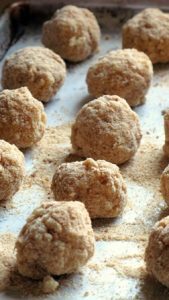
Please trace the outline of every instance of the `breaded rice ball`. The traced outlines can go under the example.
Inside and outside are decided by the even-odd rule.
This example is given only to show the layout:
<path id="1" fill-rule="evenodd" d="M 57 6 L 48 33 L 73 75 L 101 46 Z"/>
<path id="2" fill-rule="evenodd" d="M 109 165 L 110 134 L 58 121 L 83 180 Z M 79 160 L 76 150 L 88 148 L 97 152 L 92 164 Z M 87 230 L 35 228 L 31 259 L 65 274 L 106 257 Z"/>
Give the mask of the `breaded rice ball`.
<path id="1" fill-rule="evenodd" d="M 66 75 L 66 71 L 65 64 L 61 57 L 49 49 L 41 47 L 28 47 L 23 49 L 19 50 L 6 59 L 3 66 L 2 73 L 2 85 L 4 89 L 14 89 L 22 87 L 27 86 L 35 98 L 44 102 L 48 102 L 55 94 L 63 84 Z"/>
<path id="2" fill-rule="evenodd" d="M 44 23 L 43 28 L 42 39 L 42 43 L 47 47 L 51 49 L 55 52 L 59 54 L 62 58 L 70 61 L 75 62 L 83 61 L 97 50 L 99 45 L 100 39 L 100 29 L 97 21 L 93 13 L 87 9 L 76 7 L 77 6 L 68 5 L 59 10 L 57 10 L 52 19 Z"/>
<path id="3" fill-rule="evenodd" d="M 150 235 L 147 248 L 146 249 L 145 256 L 145 260 L 147 267 L 147 271 L 155 277 L 161 283 L 169 288 L 169 216 L 167 216 L 156 223 Z"/>
<path id="4" fill-rule="evenodd" d="M 160 182 L 161 188 L 161 192 L 163 196 L 163 197 L 168 205 L 169 205 L 169 165 L 168 165 L 163 172 L 161 176 L 161 180 Z"/>
<path id="5" fill-rule="evenodd" d="M 46 121 L 46 116 L 43 105 L 37 100 L 32 96 L 27 87 L 23 87 L 18 89 L 12 90 L 3 90 L 0 94 L 0 139 L 3 139 L 12 144 L 14 144 L 19 148 L 25 148 L 30 147 L 39 141 L 42 137 L 45 131 Z"/>
<path id="6" fill-rule="evenodd" d="M 57 167 L 56 171 L 53 178 L 52 185 L 52 189 L 56 200 L 59 201 L 82 201 L 88 211 L 91 218 L 105 218 L 116 217 L 122 212 L 127 200 L 127 188 L 119 169 L 116 165 L 110 163 L 103 160 L 94 161 L 93 159 L 89 158 L 84 161 L 78 162 L 64 163 Z"/>
<path id="7" fill-rule="evenodd" d="M 126 22 L 126 23 L 123 27 L 122 36 L 123 44 L 123 48 L 135 48 L 146 53 L 149 57 L 153 63 L 164 63 L 169 62 L 169 14 L 163 12 L 156 8 L 147 8 Z"/>
<path id="8" fill-rule="evenodd" d="M 136 152 L 139 146 L 142 135 L 141 134 L 139 118 L 135 112 L 131 110 L 131 109 L 125 100 L 117 96 L 103 96 L 86 104 L 79 112 L 72 127 L 71 136 L 71 140 L 73 148 L 76 154 L 83 157 L 90 157 L 96 160 L 99 159 L 105 160 L 117 164 L 121 164 L 129 160 Z"/>
<path id="9" fill-rule="evenodd" d="M 163 152 L 164 150 L 165 155 L 169 157 L 169 109 L 165 111 L 164 118 L 164 123 L 165 139 L 165 143 L 163 147 Z"/>
<path id="10" fill-rule="evenodd" d="M 12 197 L 19 189 L 22 183 L 23 178 L 25 173 L 24 156 L 22 152 L 14 145 L 12 145 L 8 143 L 3 140 L 0 140 L 0 158 L 1 156 L 0 165 L 0 200 L 6 200 L 12 198 Z"/>
<path id="11" fill-rule="evenodd" d="M 27 221 L 20 233 L 16 243 L 17 257 L 17 264 L 19 272 L 24 276 L 39 280 L 47 275 L 58 275 L 75 272 L 78 269 L 85 264 L 94 253 L 94 241 L 95 243 L 94 234 L 91 225 L 91 221 L 83 203 L 79 202 L 57 202 L 54 201 L 42 204 L 39 208 L 35 209 Z"/>
<path id="12" fill-rule="evenodd" d="M 150 86 L 153 73 L 152 63 L 151 62 L 147 55 L 134 49 L 126 49 L 124 50 L 118 50 L 109 52 L 108 54 L 101 58 L 94 64 L 89 68 L 86 79 L 87 84 L 89 93 L 95 97 L 98 97 L 104 95 L 117 95 L 123 98 L 127 101 L 130 106 L 136 106 L 141 104 L 145 102 L 145 96 Z"/>

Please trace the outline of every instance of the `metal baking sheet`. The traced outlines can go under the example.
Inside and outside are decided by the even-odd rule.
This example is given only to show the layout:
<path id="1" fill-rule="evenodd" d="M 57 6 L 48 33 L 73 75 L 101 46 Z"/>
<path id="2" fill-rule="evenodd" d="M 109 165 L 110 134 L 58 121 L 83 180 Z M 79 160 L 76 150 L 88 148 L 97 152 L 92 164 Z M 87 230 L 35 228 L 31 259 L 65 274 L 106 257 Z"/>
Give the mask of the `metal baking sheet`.
<path id="1" fill-rule="evenodd" d="M 124 300 L 138 299 L 151 300 L 169 300 L 169 292 L 154 280 L 146 277 L 140 278 L 138 274 L 144 267 L 143 255 L 147 233 L 151 228 L 156 220 L 166 213 L 166 206 L 159 192 L 159 178 L 163 168 L 168 162 L 163 156 L 162 148 L 164 141 L 163 118 L 162 114 L 169 106 L 169 64 L 154 66 L 154 77 L 151 88 L 148 93 L 146 104 L 135 108 L 140 118 L 143 136 L 142 144 L 138 154 L 128 163 L 121 167 L 121 171 L 127 182 L 129 203 L 122 217 L 114 219 L 96 221 L 92 223 L 97 238 L 95 254 L 88 264 L 78 272 L 61 280 L 59 288 L 54 295 L 44 295 L 42 299 L 75 300 L 87 299 Z M 80 64 L 67 64 L 67 77 L 64 85 L 51 102 L 45 105 L 48 120 L 47 127 L 54 127 L 72 121 L 81 107 L 91 99 L 88 93 L 85 81 L 86 73 L 90 65 L 109 51 L 121 48 L 121 27 L 124 20 L 132 15 L 133 11 L 127 10 L 114 13 L 110 10 L 100 10 L 96 12 L 102 31 L 102 37 L 99 52 Z M 13 208 L 0 207 L 0 233 L 10 232 L 18 234 L 29 214 L 46 196 L 45 190 L 35 184 L 26 189 L 22 189 L 13 197 Z M 41 26 L 30 25 L 16 43 L 10 47 L 5 57 L 22 47 L 41 45 Z M 35 162 L 32 158 L 32 150 L 30 149 L 25 152 L 27 174 L 32 174 Z M 23 296 L 2 292 L 0 296 L 1 300 L 14 299 L 41 299 L 32 296 Z M 131 238 L 131 230 L 135 235 L 135 229 L 142 226 L 145 230 L 145 236 L 139 239 Z M 139 173 L 146 171 L 147 181 L 143 182 Z M 128 227 L 130 232 L 128 240 L 122 237 Z M 2 68 L 4 58 L 0 64 Z M 149 170 L 149 163 L 152 169 Z"/>

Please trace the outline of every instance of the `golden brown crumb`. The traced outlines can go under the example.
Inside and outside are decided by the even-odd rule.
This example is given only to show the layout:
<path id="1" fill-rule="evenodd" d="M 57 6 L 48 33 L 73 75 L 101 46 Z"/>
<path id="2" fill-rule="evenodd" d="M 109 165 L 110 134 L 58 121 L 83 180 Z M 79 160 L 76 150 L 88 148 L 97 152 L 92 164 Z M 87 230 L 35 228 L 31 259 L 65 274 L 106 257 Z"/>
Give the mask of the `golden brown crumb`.
<path id="1" fill-rule="evenodd" d="M 4 200 L 9 199 L 18 191 L 22 183 L 25 172 L 24 157 L 24 156 L 21 151 L 19 151 L 15 145 L 12 145 L 2 140 L 0 140 L 0 200 Z"/>
<path id="2" fill-rule="evenodd" d="M 124 259 L 125 258 L 121 257 L 117 259 L 113 259 L 106 262 L 106 266 L 109 267 L 113 268 L 118 274 L 119 275 L 123 277 L 139 279 L 144 278 L 146 273 L 146 269 L 144 263 L 144 262 L 142 259 L 140 265 L 136 266 L 130 266 L 130 262 L 129 261 L 128 265 L 125 265 Z M 132 259 L 136 258 L 135 257 L 134 254 L 131 258 Z M 141 257 L 140 257 L 141 259 L 143 258 Z"/>
<path id="3" fill-rule="evenodd" d="M 87 211 L 85 208 L 83 203 L 79 202 L 57 202 L 53 201 L 53 202 L 44 203 L 34 211 L 28 219 L 27 222 L 20 233 L 16 243 L 17 255 L 17 262 L 19 273 L 27 277 L 38 279 L 50 274 L 54 275 L 58 275 L 75 272 L 80 267 L 84 265 L 94 253 L 94 236 L 89 216 Z"/>
<path id="4" fill-rule="evenodd" d="M 46 115 L 44 111 L 43 105 L 32 96 L 27 87 L 23 87 L 18 89 L 12 90 L 3 90 L 0 94 L 0 138 L 5 140 L 15 145 L 20 148 L 25 148 L 30 147 L 41 139 L 45 131 L 46 119 Z"/>
<path id="5" fill-rule="evenodd" d="M 130 106 L 136 106 L 145 102 L 145 96 L 150 86 L 153 74 L 152 64 L 150 60 L 147 55 L 134 49 L 126 49 L 124 50 L 118 50 L 109 52 L 108 54 L 101 58 L 93 65 L 89 68 L 86 79 L 88 87 L 89 93 L 96 97 L 104 95 L 117 95 L 123 98 L 128 102 Z"/>
<path id="6" fill-rule="evenodd" d="M 50 276 L 48 275 L 49 276 L 45 276 L 42 282 L 42 290 L 44 294 L 47 294 L 55 292 L 58 288 L 59 287 L 59 283 Z"/>
<path id="7" fill-rule="evenodd" d="M 81 61 L 85 59 L 92 54 L 98 49 L 100 38 L 100 31 L 99 26 L 95 17 L 93 13 L 87 9 L 76 7 L 77 6 L 68 5 L 59 10 L 57 10 L 52 19 L 44 23 L 43 27 L 42 40 L 43 44 L 57 53 L 63 58 L 70 61 L 76 62 Z"/>
<path id="8" fill-rule="evenodd" d="M 33 148 L 32 155 L 34 167 L 34 171 L 30 175 L 25 178 L 24 183 L 24 187 L 29 187 L 33 184 L 37 184 L 43 188 L 48 192 L 50 199 L 52 195 L 51 190 L 51 181 L 57 166 L 68 159 L 70 155 L 72 147 L 70 142 L 71 126 L 70 124 L 67 124 L 59 126 L 46 128 L 45 133 L 43 137 Z"/>
<path id="9" fill-rule="evenodd" d="M 140 124 L 137 114 L 133 112 L 125 100 L 117 96 L 103 96 L 86 104 L 79 112 L 72 127 L 71 141 L 75 152 L 81 156 L 87 157 L 91 157 L 94 159 L 101 159 L 109 161 L 116 164 L 122 164 L 131 158 L 136 152 L 139 146 L 141 138 Z"/>
<path id="10" fill-rule="evenodd" d="M 126 22 L 126 23 L 123 27 L 122 35 L 123 43 L 123 48 L 135 48 L 146 53 L 150 58 L 153 63 L 165 63 L 169 61 L 169 50 L 168 52 L 169 44 L 169 15 L 163 12 L 156 8 L 147 8 Z"/>
<path id="11" fill-rule="evenodd" d="M 89 158 L 82 162 L 78 162 L 64 163 L 59 166 L 56 170 L 53 179 L 52 184 L 52 188 L 56 201 L 82 201 L 87 209 L 89 213 L 91 218 L 97 218 L 101 217 L 104 218 L 115 217 L 119 215 L 123 210 L 127 200 L 127 196 L 126 185 L 120 173 L 119 168 L 115 165 L 110 163 L 103 160 L 94 161 L 94 160 Z"/>
<path id="12" fill-rule="evenodd" d="M 49 49 L 41 47 L 27 47 L 17 51 L 8 58 L 5 61 L 2 72 L 2 84 L 3 88 L 8 89 L 14 89 L 26 86 L 28 87 L 34 97 L 41 101 L 48 102 L 52 97 L 59 89 L 63 84 L 66 75 L 66 71 L 65 64 L 61 57 Z"/>

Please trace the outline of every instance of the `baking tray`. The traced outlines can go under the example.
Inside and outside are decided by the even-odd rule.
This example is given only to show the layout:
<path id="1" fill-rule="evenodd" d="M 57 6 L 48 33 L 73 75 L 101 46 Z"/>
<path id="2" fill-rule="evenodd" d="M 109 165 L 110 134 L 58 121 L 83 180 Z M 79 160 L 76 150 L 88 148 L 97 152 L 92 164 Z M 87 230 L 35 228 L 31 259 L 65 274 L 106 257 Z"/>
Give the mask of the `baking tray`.
<path id="1" fill-rule="evenodd" d="M 122 216 L 118 218 L 107 220 L 93 220 L 93 226 L 96 238 L 96 247 L 95 254 L 88 264 L 75 274 L 58 278 L 60 286 L 54 295 L 37 296 L 24 295 L 21 286 L 9 286 L 8 291 L 0 293 L 0 299 L 4 300 L 11 299 L 43 299 L 72 300 L 91 299 L 122 300 L 140 299 L 147 300 L 169 300 L 169 293 L 167 289 L 146 274 L 144 262 L 144 250 L 150 230 L 156 221 L 169 213 L 165 203 L 162 198 L 159 187 L 160 183 L 160 174 L 169 161 L 164 157 L 162 149 L 164 142 L 163 113 L 169 106 L 169 64 L 154 65 L 154 78 L 145 104 L 134 109 L 138 114 L 140 118 L 143 136 L 140 148 L 135 157 L 119 168 L 126 181 L 128 188 L 128 203 Z M 123 1 L 124 8 L 118 2 L 104 1 L 94 1 L 96 8 L 93 8 L 101 27 L 102 37 L 99 52 L 92 57 L 81 63 L 75 64 L 67 64 L 67 77 L 64 85 L 52 101 L 45 105 L 45 109 L 48 119 L 47 125 L 48 129 L 42 141 L 35 147 L 24 152 L 26 161 L 27 176 L 21 189 L 10 202 L 2 202 L 0 208 L 0 234 L 12 233 L 17 235 L 31 211 L 43 201 L 52 197 L 49 190 L 50 181 L 56 165 L 64 161 L 72 161 L 77 159 L 71 154 L 70 135 L 70 124 L 81 107 L 91 99 L 88 93 L 85 81 L 86 73 L 90 65 L 95 62 L 98 58 L 111 50 L 121 48 L 121 25 L 138 10 L 139 5 L 147 5 L 147 2 L 136 2 L 134 6 L 132 1 Z M 41 31 L 42 21 L 56 6 L 52 4 L 46 12 L 39 16 L 39 12 L 44 10 L 34 2 L 32 6 L 28 3 L 14 5 L 6 12 L 7 22 L 3 22 L 4 28 L 8 28 L 7 42 L 1 54 L 3 58 L 0 63 L 0 69 L 6 56 L 23 47 L 41 45 Z M 166 2 L 156 1 L 162 4 L 166 7 Z M 91 1 L 84 1 L 91 7 Z M 26 13 L 23 18 L 22 12 Z M 152 1 L 151 6 L 156 2 Z"/>

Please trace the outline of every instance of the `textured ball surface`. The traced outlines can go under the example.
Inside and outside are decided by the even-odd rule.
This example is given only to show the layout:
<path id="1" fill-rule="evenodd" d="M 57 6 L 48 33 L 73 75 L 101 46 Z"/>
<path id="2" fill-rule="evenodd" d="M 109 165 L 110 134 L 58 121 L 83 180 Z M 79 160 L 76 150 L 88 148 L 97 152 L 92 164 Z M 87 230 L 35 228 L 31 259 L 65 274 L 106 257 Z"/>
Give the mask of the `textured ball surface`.
<path id="1" fill-rule="evenodd" d="M 12 198 L 12 197 L 19 189 L 22 183 L 25 172 L 24 160 L 24 156 L 20 150 L 14 145 L 12 145 L 8 143 L 3 140 L 0 140 L 0 158 L 1 156 L 0 165 L 0 200 L 6 200 Z"/>
<path id="2" fill-rule="evenodd" d="M 129 160 L 136 152 L 139 146 L 141 138 L 141 133 L 139 119 L 136 113 L 133 112 L 125 100 L 117 96 L 103 96 L 86 104 L 79 112 L 72 127 L 71 140 L 74 151 L 79 155 L 83 157 L 90 157 L 97 160 L 98 159 L 105 160 L 117 164 L 121 164 Z"/>
<path id="3" fill-rule="evenodd" d="M 29 218 L 20 233 L 16 243 L 17 255 L 17 263 L 19 272 L 24 276 L 36 279 L 42 278 L 49 274 L 54 275 L 58 275 L 75 272 L 80 267 L 87 263 L 87 262 L 94 252 L 94 234 L 91 225 L 91 221 L 83 203 L 79 202 L 57 202 L 54 201 L 42 204 L 39 208 L 35 209 Z"/>
<path id="4" fill-rule="evenodd" d="M 144 10 L 126 22 L 126 23 L 123 27 L 122 35 L 123 45 L 124 48 L 135 48 L 146 53 L 149 57 L 153 63 L 165 63 L 169 61 L 169 14 L 163 12 L 158 9 L 154 8 L 149 8 Z"/>
<path id="5" fill-rule="evenodd" d="M 150 86 L 152 78 L 153 72 L 152 64 L 150 60 L 147 55 L 134 49 L 126 49 L 122 50 L 118 50 L 109 52 L 108 54 L 101 58 L 93 65 L 89 68 L 86 79 L 88 87 L 89 93 L 95 97 L 106 95 L 117 95 L 123 98 L 127 101 L 130 106 L 136 106 L 145 102 L 145 96 Z"/>
<path id="6" fill-rule="evenodd" d="M 100 29 L 96 19 L 93 13 L 87 9 L 76 7 L 77 6 L 68 5 L 57 11 L 56 12 L 51 20 L 45 22 L 43 26 L 42 41 L 44 45 L 60 55 L 64 59 L 74 62 L 85 60 L 89 56 L 95 52 L 98 48 L 100 40 Z"/>
<path id="7" fill-rule="evenodd" d="M 169 287 L 169 262 L 168 264 L 169 258 L 169 217 L 165 217 L 155 224 L 155 225 L 150 235 L 147 248 L 146 247 L 145 258 L 148 272 L 152 274 L 156 279 L 164 285 L 168 287 Z"/>
<path id="8" fill-rule="evenodd" d="M 23 87 L 18 89 L 12 90 L 3 90 L 0 94 L 0 139 L 3 139 L 10 143 L 15 145 L 20 148 L 25 148 L 30 147 L 40 140 L 45 132 L 46 120 L 46 115 L 42 104 L 32 96 L 27 87 Z"/>
<path id="9" fill-rule="evenodd" d="M 66 75 L 66 71 L 65 64 L 61 57 L 49 49 L 41 47 L 26 47 L 26 48 L 19 50 L 7 58 L 4 63 L 2 71 L 2 85 L 4 89 L 15 89 L 26 86 L 28 87 L 34 97 L 41 101 L 48 102 L 55 94 L 63 84 Z"/>
<path id="10" fill-rule="evenodd" d="M 57 167 L 56 171 L 53 178 L 52 184 L 52 188 L 56 201 L 65 201 L 69 200 L 78 201 L 82 201 L 88 211 L 91 218 L 101 218 L 116 217 L 122 212 L 127 200 L 127 192 L 126 185 L 120 172 L 117 166 L 103 160 L 94 161 L 94 160 L 89 158 L 84 161 L 80 162 L 64 163 Z"/>

